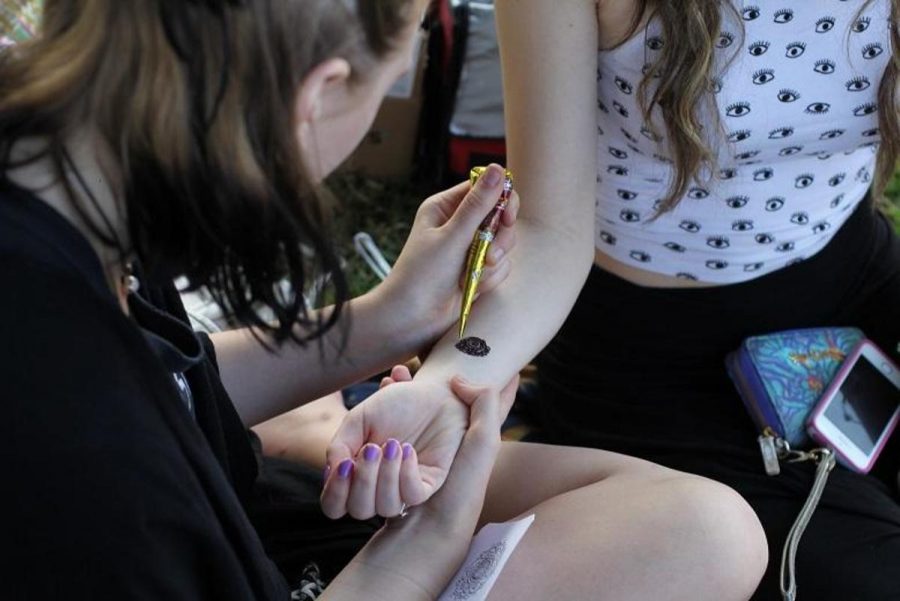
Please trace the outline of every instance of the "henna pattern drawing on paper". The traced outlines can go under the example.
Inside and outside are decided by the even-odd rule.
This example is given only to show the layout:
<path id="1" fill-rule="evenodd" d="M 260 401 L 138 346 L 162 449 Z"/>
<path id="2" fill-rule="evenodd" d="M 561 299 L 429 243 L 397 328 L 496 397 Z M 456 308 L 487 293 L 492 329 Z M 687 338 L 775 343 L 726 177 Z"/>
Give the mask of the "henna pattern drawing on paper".
<path id="1" fill-rule="evenodd" d="M 456 343 L 455 348 L 465 354 L 476 357 L 485 357 L 490 353 L 491 349 L 483 339 L 476 337 L 467 337 Z"/>
<path id="2" fill-rule="evenodd" d="M 452 594 L 455 601 L 463 601 L 476 595 L 479 591 L 492 577 L 500 564 L 500 560 L 506 548 L 506 541 L 500 541 L 480 554 L 471 565 L 469 565 L 457 581 Z"/>

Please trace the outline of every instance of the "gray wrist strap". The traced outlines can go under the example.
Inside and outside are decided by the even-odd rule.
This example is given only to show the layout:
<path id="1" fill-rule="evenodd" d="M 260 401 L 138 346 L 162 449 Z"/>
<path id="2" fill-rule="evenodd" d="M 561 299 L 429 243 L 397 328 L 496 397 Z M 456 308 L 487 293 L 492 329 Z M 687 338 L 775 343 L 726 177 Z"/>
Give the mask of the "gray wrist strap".
<path id="1" fill-rule="evenodd" d="M 809 452 L 791 452 L 792 457 L 787 460 L 791 462 L 812 461 L 818 464 L 812 489 L 792 527 L 789 532 L 783 550 L 780 571 L 780 585 L 782 594 L 785 601 L 795 601 L 797 596 L 796 573 L 795 561 L 800 540 L 820 500 L 829 475 L 835 465 L 834 453 L 827 449 L 816 449 Z"/>

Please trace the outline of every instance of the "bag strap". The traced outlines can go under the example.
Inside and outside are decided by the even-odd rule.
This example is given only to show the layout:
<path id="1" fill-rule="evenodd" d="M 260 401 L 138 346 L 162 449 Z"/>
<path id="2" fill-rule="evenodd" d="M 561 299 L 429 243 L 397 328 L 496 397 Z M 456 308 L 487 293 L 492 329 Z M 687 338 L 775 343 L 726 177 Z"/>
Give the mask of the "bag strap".
<path id="1" fill-rule="evenodd" d="M 797 592 L 795 559 L 800 540 L 812 516 L 818 505 L 828 478 L 836 463 L 834 454 L 830 449 L 819 448 L 808 452 L 785 450 L 780 459 L 791 463 L 811 461 L 817 464 L 816 472 L 812 488 L 801 510 L 789 532 L 783 549 L 780 570 L 780 587 L 784 601 L 796 601 Z"/>

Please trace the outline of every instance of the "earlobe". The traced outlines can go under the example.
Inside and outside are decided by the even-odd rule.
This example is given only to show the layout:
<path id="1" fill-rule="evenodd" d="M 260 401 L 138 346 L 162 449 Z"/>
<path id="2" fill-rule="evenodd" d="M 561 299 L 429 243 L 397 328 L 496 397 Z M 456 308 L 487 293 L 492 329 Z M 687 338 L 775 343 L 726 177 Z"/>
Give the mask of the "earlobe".
<path id="1" fill-rule="evenodd" d="M 297 124 L 301 126 L 312 123 L 322 118 L 323 107 L 327 106 L 329 97 L 337 88 L 347 85 L 352 68 L 344 58 L 331 58 L 317 65 L 304 77 L 297 94 L 295 104 L 295 115 Z"/>

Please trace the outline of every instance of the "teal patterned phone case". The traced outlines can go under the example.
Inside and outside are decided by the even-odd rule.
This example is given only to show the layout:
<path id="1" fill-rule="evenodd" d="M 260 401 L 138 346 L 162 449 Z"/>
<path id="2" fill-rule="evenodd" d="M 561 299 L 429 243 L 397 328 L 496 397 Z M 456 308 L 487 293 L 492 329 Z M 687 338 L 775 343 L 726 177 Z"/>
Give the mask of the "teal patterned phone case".
<path id="1" fill-rule="evenodd" d="M 752 337 L 745 340 L 739 349 L 728 355 L 725 365 L 744 403 L 762 433 L 768 430 L 787 441 L 795 449 L 804 448 L 811 442 L 805 430 L 805 420 L 853 347 L 865 337 L 857 328 L 838 328 L 834 327 L 792 330 Z"/>

